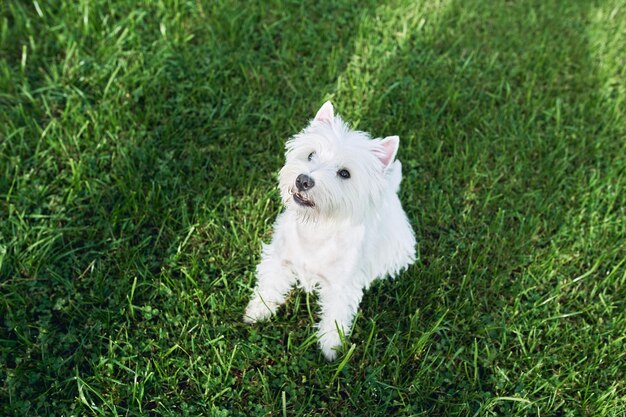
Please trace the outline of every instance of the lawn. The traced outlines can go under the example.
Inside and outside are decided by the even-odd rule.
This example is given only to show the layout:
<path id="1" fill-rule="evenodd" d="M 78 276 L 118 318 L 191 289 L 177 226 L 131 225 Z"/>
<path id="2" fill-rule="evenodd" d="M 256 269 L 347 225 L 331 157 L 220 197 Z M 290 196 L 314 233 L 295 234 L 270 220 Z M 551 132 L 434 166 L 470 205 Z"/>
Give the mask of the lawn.
<path id="1" fill-rule="evenodd" d="M 526 1 L 438 0 L 376 2 L 351 0 L 291 1 L 118 0 L 4 0 L 0 5 L 0 416 L 316 416 L 626 416 L 626 5 L 623 0 Z M 316 299 L 297 291 L 271 322 L 250 326 L 242 323 L 263 241 L 268 241 L 281 204 L 276 185 L 286 139 L 303 128 L 327 98 L 352 126 L 379 136 L 399 135 L 404 177 L 400 196 L 417 236 L 419 261 L 396 280 L 379 282 L 366 292 L 350 338 L 337 362 L 327 363 L 315 345 Z"/>

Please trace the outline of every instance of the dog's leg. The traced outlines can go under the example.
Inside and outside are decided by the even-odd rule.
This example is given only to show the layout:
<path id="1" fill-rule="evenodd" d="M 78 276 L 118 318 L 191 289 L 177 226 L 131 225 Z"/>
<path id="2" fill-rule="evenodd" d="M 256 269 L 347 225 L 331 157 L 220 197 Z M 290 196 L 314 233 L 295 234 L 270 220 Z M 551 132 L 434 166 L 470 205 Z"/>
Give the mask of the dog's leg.
<path id="1" fill-rule="evenodd" d="M 347 338 L 350 333 L 352 323 L 363 295 L 363 290 L 359 288 L 346 286 L 334 287 L 322 287 L 319 292 L 321 309 L 321 319 L 318 327 L 319 345 L 326 359 L 330 361 L 335 359 L 337 355 L 337 350 L 341 345 L 340 331 Z"/>
<path id="2" fill-rule="evenodd" d="M 285 302 L 285 299 L 291 288 L 295 283 L 295 279 L 292 273 L 281 264 L 281 262 L 268 251 L 265 252 L 262 260 L 257 267 L 256 272 L 257 283 L 253 292 L 253 297 L 247 306 L 244 316 L 244 322 L 249 323 L 253 323 L 267 319 L 276 312 L 277 308 Z"/>

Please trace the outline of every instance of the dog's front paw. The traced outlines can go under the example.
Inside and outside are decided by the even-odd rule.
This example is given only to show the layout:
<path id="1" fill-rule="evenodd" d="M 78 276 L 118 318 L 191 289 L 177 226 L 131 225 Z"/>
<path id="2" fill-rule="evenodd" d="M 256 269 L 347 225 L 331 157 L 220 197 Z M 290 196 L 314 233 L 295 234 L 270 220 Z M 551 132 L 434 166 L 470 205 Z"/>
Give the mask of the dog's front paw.
<path id="1" fill-rule="evenodd" d="M 268 319 L 272 315 L 274 311 L 271 306 L 263 301 L 260 297 L 256 296 L 249 303 L 246 308 L 243 319 L 245 323 L 251 324 Z"/>
<path id="2" fill-rule="evenodd" d="M 333 329 L 319 336 L 319 340 L 318 342 L 321 350 L 326 360 L 331 361 L 335 360 L 342 346 L 341 339 L 336 329 Z"/>

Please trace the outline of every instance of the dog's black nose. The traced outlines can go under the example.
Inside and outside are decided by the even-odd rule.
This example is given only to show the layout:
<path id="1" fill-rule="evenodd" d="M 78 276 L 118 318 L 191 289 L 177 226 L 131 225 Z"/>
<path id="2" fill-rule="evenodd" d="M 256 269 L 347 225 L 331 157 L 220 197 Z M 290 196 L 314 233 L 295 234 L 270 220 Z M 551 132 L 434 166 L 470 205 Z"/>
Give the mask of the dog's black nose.
<path id="1" fill-rule="evenodd" d="M 299 191 L 306 191 L 314 187 L 315 183 L 313 179 L 307 175 L 303 174 L 300 174 L 296 179 L 296 187 L 297 187 Z"/>

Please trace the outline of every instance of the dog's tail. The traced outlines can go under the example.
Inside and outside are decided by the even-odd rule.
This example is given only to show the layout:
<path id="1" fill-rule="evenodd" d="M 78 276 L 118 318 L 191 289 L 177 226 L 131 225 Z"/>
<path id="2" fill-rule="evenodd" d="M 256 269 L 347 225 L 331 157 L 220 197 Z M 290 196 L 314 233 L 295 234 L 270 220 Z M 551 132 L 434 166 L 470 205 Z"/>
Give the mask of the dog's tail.
<path id="1" fill-rule="evenodd" d="M 398 192 L 402 178 L 402 166 L 400 160 L 396 160 L 387 168 L 386 173 L 387 182 L 390 190 L 393 190 L 394 194 Z"/>

